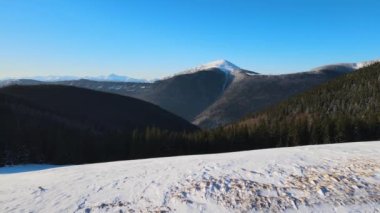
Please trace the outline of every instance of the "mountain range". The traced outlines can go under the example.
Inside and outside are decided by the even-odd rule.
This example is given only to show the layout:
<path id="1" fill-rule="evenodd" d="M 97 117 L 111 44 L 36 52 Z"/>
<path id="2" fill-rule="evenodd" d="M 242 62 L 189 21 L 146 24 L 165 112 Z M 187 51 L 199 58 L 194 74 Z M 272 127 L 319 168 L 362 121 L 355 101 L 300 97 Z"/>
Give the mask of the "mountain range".
<path id="1" fill-rule="evenodd" d="M 201 154 L 280 147 L 296 146 L 326 143 L 336 143 L 362 141 L 374 141 L 380 139 L 380 83 L 380 63 L 375 63 L 344 75 L 287 99 L 278 104 L 266 108 L 229 125 L 209 130 L 198 131 L 188 134 L 169 134 L 162 132 L 156 134 L 155 142 L 150 142 L 142 137 L 138 137 L 138 144 L 154 144 L 159 151 L 170 144 L 170 150 L 180 150 L 182 154 Z M 144 152 L 145 146 L 136 146 L 135 149 Z M 161 140 L 161 146 L 156 142 Z"/>
<path id="2" fill-rule="evenodd" d="M 131 77 L 114 74 L 108 74 L 110 75 L 90 76 L 82 76 L 84 77 L 76 76 L 57 76 L 53 75 L 43 76 L 37 76 L 18 78 L 9 78 L 1 80 L 3 81 L 7 81 L 11 82 L 20 79 L 25 79 L 38 81 L 49 82 L 64 81 L 77 80 L 84 79 L 96 81 L 118 82 L 141 82 L 139 83 L 145 82 L 149 82 L 148 80 L 142 79 L 131 78 Z"/>
<path id="3" fill-rule="evenodd" d="M 87 80 L 54 82 L 43 82 L 31 80 L 21 80 L 16 83 L 31 85 L 16 85 L 0 88 L 0 161 L 2 165 L 25 163 L 37 163 L 72 164 L 177 155 L 212 153 L 264 148 L 336 142 L 375 140 L 380 138 L 380 117 L 378 109 L 380 105 L 380 86 L 379 63 L 371 63 L 361 66 L 356 66 L 336 65 L 301 73 L 281 75 L 264 75 L 238 68 L 230 62 L 223 61 L 191 70 L 151 83 L 96 82 Z M 179 116 L 171 113 L 169 108 L 193 118 L 215 107 L 217 113 L 211 116 L 201 117 L 214 121 L 224 116 L 232 122 L 212 130 L 202 130 Z M 140 99 L 150 100 L 159 104 L 155 105 Z M 126 92 L 140 98 L 127 97 Z M 118 95 L 103 91 L 112 91 Z"/>
<path id="4" fill-rule="evenodd" d="M 275 105 L 293 96 L 313 88 L 337 77 L 369 65 L 375 63 L 376 60 L 367 62 L 334 64 L 318 67 L 308 71 L 296 73 L 275 75 L 267 75 L 243 69 L 226 60 L 219 60 L 195 67 L 165 78 L 151 82 L 134 80 L 129 82 L 121 77 L 111 75 L 106 78 L 71 79 L 62 81 L 55 81 L 51 77 L 48 83 L 31 79 L 27 80 L 23 79 L 2 82 L 3 85 L 15 84 L 28 85 L 47 83 L 80 87 L 134 97 L 155 104 L 177 115 L 202 128 L 214 128 L 235 122 L 251 114 Z"/>

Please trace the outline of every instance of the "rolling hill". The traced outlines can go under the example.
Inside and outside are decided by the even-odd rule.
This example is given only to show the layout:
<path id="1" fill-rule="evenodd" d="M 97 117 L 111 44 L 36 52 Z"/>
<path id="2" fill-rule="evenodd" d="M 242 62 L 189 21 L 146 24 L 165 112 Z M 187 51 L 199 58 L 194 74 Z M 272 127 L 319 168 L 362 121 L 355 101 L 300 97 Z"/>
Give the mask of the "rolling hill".
<path id="1" fill-rule="evenodd" d="M 144 131 L 148 128 L 155 128 L 173 132 L 196 131 L 198 128 L 183 119 L 149 103 L 133 98 L 75 87 L 48 85 L 39 85 L 37 86 L 11 86 L 0 89 L 0 113 L 1 117 L 0 124 L 1 129 L 0 134 L 1 164 L 9 164 L 27 162 L 81 163 L 86 162 L 95 162 L 115 159 L 128 159 L 130 153 L 129 148 L 129 139 L 135 130 Z"/>
<path id="2" fill-rule="evenodd" d="M 172 131 L 195 130 L 196 128 L 184 120 L 156 106 L 134 98 L 117 95 L 109 93 L 99 92 L 91 90 L 67 86 L 45 85 L 39 85 L 37 86 L 13 86 L 0 89 L 0 93 L 23 99 L 36 104 L 49 110 L 51 110 L 69 117 L 78 118 L 83 120 L 87 120 L 100 126 L 123 130 L 145 128 L 148 126 L 171 130 Z"/>

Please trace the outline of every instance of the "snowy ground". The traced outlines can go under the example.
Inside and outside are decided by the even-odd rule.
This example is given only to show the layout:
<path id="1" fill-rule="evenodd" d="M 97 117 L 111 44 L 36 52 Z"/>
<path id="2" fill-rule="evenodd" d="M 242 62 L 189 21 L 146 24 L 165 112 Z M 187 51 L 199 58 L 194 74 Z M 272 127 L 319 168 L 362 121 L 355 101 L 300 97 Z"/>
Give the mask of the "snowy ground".
<path id="1" fill-rule="evenodd" d="M 363 142 L 342 144 L 272 149 L 211 155 L 164 158 L 62 167 L 15 174 L 0 174 L 0 212 L 121 212 L 157 212 L 161 211 L 176 212 L 259 212 L 306 211 L 329 212 L 380 212 L 380 142 Z"/>

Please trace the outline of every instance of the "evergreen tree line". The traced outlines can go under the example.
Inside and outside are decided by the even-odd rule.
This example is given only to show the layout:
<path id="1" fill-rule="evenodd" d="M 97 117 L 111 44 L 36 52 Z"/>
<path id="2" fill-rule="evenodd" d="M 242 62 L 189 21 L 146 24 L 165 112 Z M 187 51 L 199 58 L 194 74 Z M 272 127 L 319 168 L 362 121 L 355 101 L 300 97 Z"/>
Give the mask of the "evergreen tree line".
<path id="1" fill-rule="evenodd" d="M 376 140 L 380 139 L 380 62 L 334 80 L 288 100 L 271 108 L 247 117 L 240 122 L 213 130 L 184 134 L 172 133 L 155 129 L 149 129 L 144 132 L 135 132 L 132 141 L 134 153 L 143 153 L 147 147 L 154 147 L 146 157 L 150 155 L 159 156 L 183 154 L 199 154 L 224 152 L 255 149 L 304 145 Z"/>
<path id="2" fill-rule="evenodd" d="M 173 132 L 152 127 L 126 132 L 104 132 L 91 128 L 81 127 L 80 123 L 75 125 L 57 118 L 54 122 L 43 120 L 47 115 L 41 113 L 31 122 L 26 122 L 30 113 L 18 114 L 13 124 L 0 122 L 0 129 L 13 131 L 1 131 L 0 136 L 9 140 L 0 140 L 0 149 L 2 153 L 1 164 L 7 164 L 27 162 L 39 162 L 65 164 L 73 164 L 154 157 L 179 155 L 215 153 L 266 148 L 304 145 L 376 140 L 380 139 L 380 62 L 341 77 L 288 100 L 261 112 L 249 116 L 237 123 L 211 130 L 189 132 Z M 1 118 L 16 116 L 10 111 L 2 110 L 0 105 Z M 17 132 L 27 132 L 22 135 L 22 139 L 17 138 Z M 40 112 L 33 112 L 33 119 Z"/>

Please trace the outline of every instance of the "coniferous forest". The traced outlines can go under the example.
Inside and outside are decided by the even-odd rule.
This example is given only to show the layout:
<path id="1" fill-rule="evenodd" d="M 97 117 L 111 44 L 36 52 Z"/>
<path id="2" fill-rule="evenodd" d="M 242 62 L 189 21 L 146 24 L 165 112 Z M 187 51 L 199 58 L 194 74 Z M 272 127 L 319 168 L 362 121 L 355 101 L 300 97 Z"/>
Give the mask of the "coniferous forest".
<path id="1" fill-rule="evenodd" d="M 366 141 L 380 139 L 380 63 L 375 64 L 345 75 L 304 93 L 291 98 L 264 111 L 248 116 L 239 122 L 212 130 L 200 130 L 177 119 L 171 120 L 178 123 L 174 125 L 164 125 L 165 121 L 150 123 L 136 127 L 120 128 L 123 123 L 114 128 L 113 123 L 103 126 L 87 117 L 80 117 L 70 111 L 54 111 L 35 102 L 6 93 L 0 91 L 0 156 L 0 165 L 24 163 L 39 163 L 74 164 L 177 155 L 215 153 L 275 147 L 282 147 L 302 145 L 356 141 Z M 104 115 L 107 121 L 109 115 Z M 177 128 L 180 124 L 184 128 Z"/>
<path id="2" fill-rule="evenodd" d="M 171 154 L 183 154 L 204 153 L 224 152 L 255 149 L 304 145 L 376 140 L 380 139 L 380 62 L 341 77 L 295 97 L 264 111 L 252 115 L 235 124 L 208 131 L 200 131 L 189 134 L 172 134 L 151 129 L 134 137 L 135 151 L 143 142 L 158 146 L 155 153 L 159 156 L 160 150 L 167 152 L 173 151 Z M 160 141 L 165 141 L 162 146 L 158 145 Z"/>

